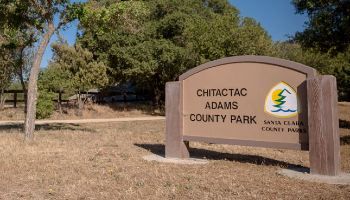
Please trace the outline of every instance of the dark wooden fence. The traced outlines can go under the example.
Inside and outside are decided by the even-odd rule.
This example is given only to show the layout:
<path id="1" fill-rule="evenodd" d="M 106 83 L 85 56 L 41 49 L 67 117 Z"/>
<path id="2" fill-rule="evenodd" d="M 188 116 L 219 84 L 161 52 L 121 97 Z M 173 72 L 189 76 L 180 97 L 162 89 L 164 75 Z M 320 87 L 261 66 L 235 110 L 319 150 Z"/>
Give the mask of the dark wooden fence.
<path id="1" fill-rule="evenodd" d="M 98 103 L 103 103 L 108 102 L 106 103 L 117 102 L 132 102 L 139 101 L 137 102 L 148 101 L 150 97 L 145 97 L 145 95 L 143 94 L 137 94 L 133 92 L 81 92 L 82 95 L 89 96 L 86 98 L 90 98 L 93 99 L 93 102 Z M 12 94 L 5 102 L 8 106 L 8 104 L 12 104 L 14 108 L 17 108 L 19 102 L 20 103 L 24 103 L 25 101 L 26 96 L 23 91 L 24 90 L 5 90 L 4 93 L 7 94 Z M 63 99 L 63 94 L 66 92 L 62 91 L 54 91 L 56 92 L 53 92 L 57 94 L 57 98 L 52 101 L 56 102 L 60 104 L 71 101 L 67 99 Z M 119 98 L 113 98 L 117 96 L 119 96 Z M 130 96 L 134 96 L 131 99 Z M 73 102 L 76 100 L 70 100 Z"/>
<path id="2" fill-rule="evenodd" d="M 24 102 L 25 96 L 24 92 L 22 91 L 24 90 L 5 90 L 4 93 L 7 94 L 12 94 L 12 99 L 8 99 L 4 102 L 7 103 L 12 103 L 14 108 L 18 107 L 17 106 L 17 103 L 20 102 Z M 17 94 L 23 94 L 23 98 L 19 99 L 18 97 L 19 95 Z"/>

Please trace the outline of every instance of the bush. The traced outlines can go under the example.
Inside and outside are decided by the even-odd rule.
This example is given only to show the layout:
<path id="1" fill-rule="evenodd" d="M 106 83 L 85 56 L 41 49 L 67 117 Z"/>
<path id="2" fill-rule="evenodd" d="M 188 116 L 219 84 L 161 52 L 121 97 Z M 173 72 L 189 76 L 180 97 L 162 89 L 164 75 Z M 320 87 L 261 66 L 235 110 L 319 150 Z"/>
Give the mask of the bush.
<path id="1" fill-rule="evenodd" d="M 54 104 L 53 100 L 55 95 L 54 93 L 46 90 L 40 90 L 39 93 L 37 104 L 36 118 L 38 119 L 42 119 L 49 118 L 52 114 L 54 110 Z"/>

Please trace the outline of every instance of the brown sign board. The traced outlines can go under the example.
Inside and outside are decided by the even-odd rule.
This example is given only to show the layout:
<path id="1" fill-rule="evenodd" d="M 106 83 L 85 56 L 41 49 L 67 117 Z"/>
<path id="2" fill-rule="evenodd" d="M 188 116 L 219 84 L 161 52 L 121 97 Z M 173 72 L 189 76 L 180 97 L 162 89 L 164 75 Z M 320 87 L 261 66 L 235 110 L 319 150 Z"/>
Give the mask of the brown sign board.
<path id="1" fill-rule="evenodd" d="M 309 150 L 309 131 L 310 125 L 308 121 L 316 122 L 311 118 L 309 105 L 313 106 L 308 100 L 310 98 L 308 80 L 312 80 L 318 77 L 316 69 L 287 60 L 262 56 L 240 56 L 226 58 L 206 63 L 190 70 L 179 77 L 179 81 L 167 83 L 166 92 L 166 115 L 167 119 L 166 136 L 166 157 L 188 157 L 187 141 L 200 141 L 205 142 L 288 149 Z"/>
<path id="2" fill-rule="evenodd" d="M 306 85 L 306 78 L 316 75 L 316 71 L 309 67 L 287 61 L 255 56 L 253 57 L 235 57 L 205 64 L 186 73 L 180 77 L 182 95 L 183 136 L 192 140 L 215 140 L 222 143 L 293 149 L 308 149 Z"/>

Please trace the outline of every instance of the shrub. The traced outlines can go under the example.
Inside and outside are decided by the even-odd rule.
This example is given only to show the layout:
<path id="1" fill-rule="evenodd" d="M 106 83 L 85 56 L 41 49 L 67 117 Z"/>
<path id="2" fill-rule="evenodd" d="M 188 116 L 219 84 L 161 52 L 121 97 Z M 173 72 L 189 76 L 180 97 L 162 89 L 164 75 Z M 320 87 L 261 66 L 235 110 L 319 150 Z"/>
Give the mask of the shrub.
<path id="1" fill-rule="evenodd" d="M 53 100 L 55 95 L 54 93 L 47 90 L 40 90 L 39 93 L 37 104 L 36 118 L 38 119 L 42 119 L 49 118 L 52 114 L 54 110 L 54 104 Z"/>

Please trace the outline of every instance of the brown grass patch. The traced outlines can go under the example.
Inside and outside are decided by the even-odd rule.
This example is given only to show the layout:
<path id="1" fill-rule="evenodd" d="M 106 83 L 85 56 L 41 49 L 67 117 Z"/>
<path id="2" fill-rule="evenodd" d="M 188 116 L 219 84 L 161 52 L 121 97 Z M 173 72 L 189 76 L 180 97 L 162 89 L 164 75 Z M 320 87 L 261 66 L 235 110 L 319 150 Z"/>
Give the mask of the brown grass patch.
<path id="1" fill-rule="evenodd" d="M 0 121 L 15 120 L 24 120 L 25 117 L 24 112 L 24 108 L 11 108 L 7 107 L 9 108 L 5 108 L 2 110 L 0 110 Z"/>
<path id="2" fill-rule="evenodd" d="M 145 161 L 141 157 L 151 153 L 164 154 L 164 121 L 146 122 L 104 123 L 99 124 L 69 125 L 60 124 L 40 126 L 36 133 L 34 142 L 30 144 L 23 143 L 23 137 L 17 128 L 0 128 L 0 199 L 294 199 L 350 199 L 350 186 L 332 185 L 308 182 L 281 176 L 276 173 L 277 169 L 293 166 L 309 167 L 308 152 L 223 145 L 213 145 L 202 143 L 191 143 L 191 155 L 200 158 L 207 158 L 210 162 L 205 165 L 178 165 Z M 342 170 L 350 174 L 350 128 L 343 125 L 341 129 L 341 142 Z M 340 115 L 342 120 L 348 123 L 350 119 L 348 106 L 340 106 Z"/>
<path id="3" fill-rule="evenodd" d="M 137 122 L 82 125 L 62 125 L 58 128 L 54 126 L 47 126 L 37 131 L 35 141 L 31 144 L 24 144 L 22 136 L 17 130 L 4 131 L 0 132 L 0 199 L 347 199 L 350 195 L 350 186 L 339 186 L 306 182 L 281 176 L 276 173 L 277 168 L 299 165 L 307 167 L 309 165 L 307 152 L 222 145 L 212 145 L 201 143 L 191 143 L 191 155 L 195 157 L 206 158 L 211 161 L 206 165 L 178 165 L 144 161 L 141 157 L 151 152 L 159 154 L 164 154 L 164 121 L 157 122 Z M 350 172 L 350 144 L 342 144 L 341 149 L 343 171 Z"/>
<path id="4" fill-rule="evenodd" d="M 72 105 L 68 106 L 64 106 L 62 113 L 57 111 L 55 111 L 49 119 L 54 120 L 82 119 L 103 118 L 109 118 L 132 117 L 138 117 L 154 115 L 162 115 L 164 114 L 160 111 L 147 104 L 135 103 L 119 103 L 117 104 L 86 104 L 81 114 L 83 115 L 78 115 L 78 110 Z M 18 108 L 6 108 L 0 112 L 0 121 L 14 120 L 24 120 L 25 116 L 23 110 L 24 110 L 23 106 Z"/>
<path id="5" fill-rule="evenodd" d="M 76 108 L 66 108 L 63 113 L 55 112 L 49 119 L 80 119 L 103 118 L 108 118 L 131 117 L 137 117 L 153 115 L 161 115 L 162 113 L 156 109 L 151 106 L 146 104 L 128 103 L 120 103 L 118 104 L 112 104 L 108 105 L 108 104 L 102 105 L 104 104 L 86 104 L 84 108 L 81 116 L 79 116 Z"/>

